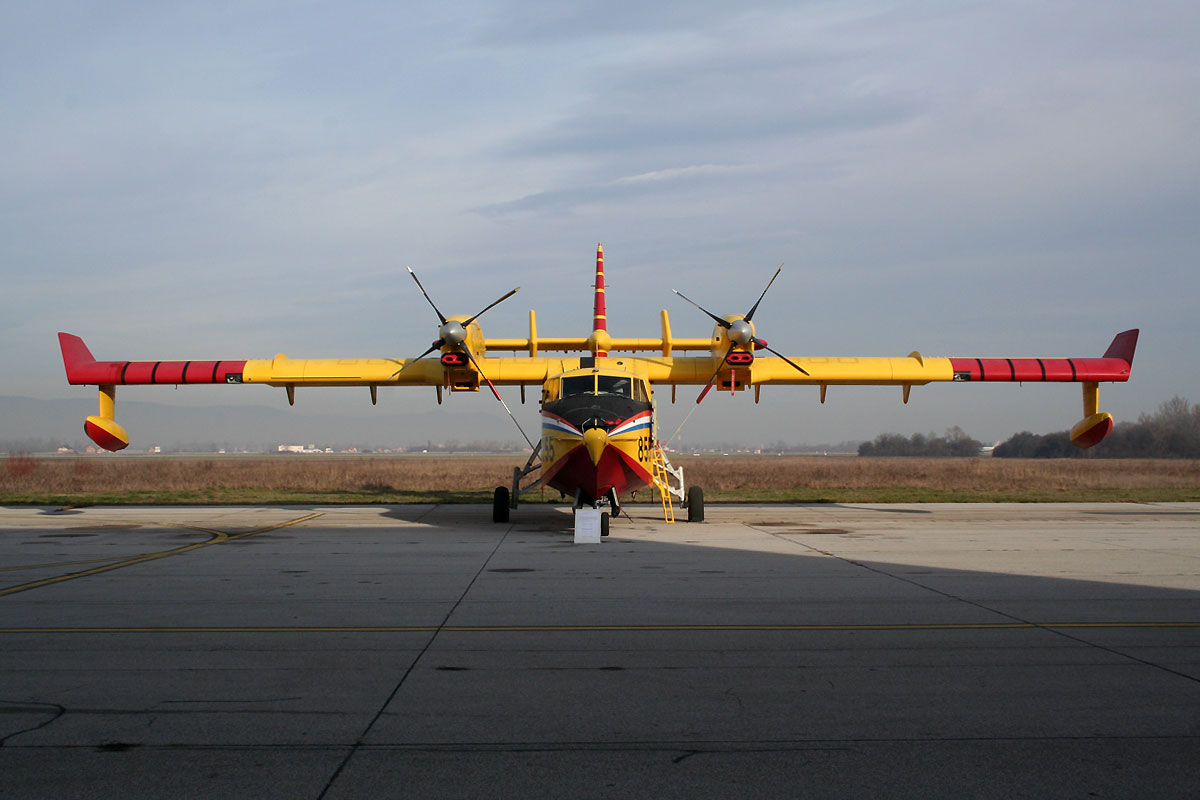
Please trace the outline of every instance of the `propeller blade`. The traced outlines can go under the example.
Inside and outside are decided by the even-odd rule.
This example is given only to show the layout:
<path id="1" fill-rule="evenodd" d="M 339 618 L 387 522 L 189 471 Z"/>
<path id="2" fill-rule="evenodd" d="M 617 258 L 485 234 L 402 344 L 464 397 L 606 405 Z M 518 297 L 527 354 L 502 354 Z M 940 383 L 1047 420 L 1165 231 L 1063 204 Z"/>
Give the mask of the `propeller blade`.
<path id="1" fill-rule="evenodd" d="M 498 299 L 470 318 L 462 323 L 463 327 L 467 327 L 484 313 L 497 305 L 512 296 L 520 290 L 520 287 L 517 287 L 512 290 Z"/>
<path id="2" fill-rule="evenodd" d="M 673 290 L 673 292 L 711 318 L 718 324 L 727 329 L 731 326 L 730 322 L 719 317 L 705 309 L 681 293 L 677 290 Z"/>
<path id="3" fill-rule="evenodd" d="M 718 377 L 721 370 L 724 366 L 736 345 L 731 344 L 706 386 L 697 399 L 695 403 L 699 404 L 713 387 Z"/>
<path id="4" fill-rule="evenodd" d="M 768 283 L 762 294 L 756 303 L 752 307 L 745 317 L 746 322 L 750 322 L 760 303 L 771 286 L 780 273 L 783 265 L 782 263 Z"/>
<path id="5" fill-rule="evenodd" d="M 505 402 L 494 385 L 484 372 L 474 357 L 469 348 L 464 347 L 462 350 L 467 356 L 471 363 L 483 379 L 487 384 L 494 395 L 504 408 L 531 449 L 536 447 L 535 446 L 521 427 L 515 416 Z"/>
<path id="6" fill-rule="evenodd" d="M 809 372 L 782 354 L 766 345 L 766 343 L 756 339 L 753 341 L 764 349 L 780 358 L 804 375 L 809 376 Z"/>
<path id="7" fill-rule="evenodd" d="M 422 293 L 437 315 L 441 324 L 445 324 L 447 319 L 436 306 L 424 288 L 413 270 L 409 266 L 408 270 Z"/>
<path id="8" fill-rule="evenodd" d="M 397 378 L 401 373 L 420 360 L 444 345 L 443 339 L 436 342 L 428 349 L 416 358 L 408 362 L 400 369 L 387 378 L 389 381 Z"/>

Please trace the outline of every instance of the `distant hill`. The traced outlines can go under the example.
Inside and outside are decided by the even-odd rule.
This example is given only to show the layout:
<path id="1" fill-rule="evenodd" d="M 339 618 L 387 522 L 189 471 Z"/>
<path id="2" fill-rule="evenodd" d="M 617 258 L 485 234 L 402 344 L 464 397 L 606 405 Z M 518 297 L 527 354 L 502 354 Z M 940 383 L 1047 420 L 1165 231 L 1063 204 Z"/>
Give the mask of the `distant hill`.
<path id="1" fill-rule="evenodd" d="M 361 450 L 408 448 L 454 443 L 462 449 L 475 442 L 498 450 L 525 446 L 514 426 L 495 402 L 461 403 L 421 413 L 395 413 L 376 408 L 361 416 L 352 414 L 307 414 L 294 409 L 254 405 L 180 406 L 119 398 L 117 405 L 117 419 L 130 435 L 129 453 L 143 452 L 156 445 L 166 452 L 273 451 L 281 444 L 313 445 L 338 450 L 355 446 Z M 98 412 L 94 392 L 89 392 L 87 398 L 42 400 L 16 396 L 0 396 L 0 452 L 52 452 L 62 445 L 81 452 L 91 443 L 83 433 L 83 419 Z M 687 451 L 732 452 L 854 453 L 859 441 L 812 445 L 775 441 L 766 443 L 749 438 L 743 441 L 692 440 Z M 541 436 L 536 400 L 524 407 L 512 407 L 523 428 L 535 441 Z M 449 409 L 454 406 L 480 409 L 466 412 Z"/>
<path id="2" fill-rule="evenodd" d="M 500 445 L 524 444 L 508 418 L 486 411 L 467 413 L 442 410 L 411 414 L 381 413 L 372 416 L 310 415 L 291 410 L 249 405 L 240 406 L 186 407 L 119 399 L 117 418 L 129 432 L 131 453 L 159 445 L 163 450 L 214 451 L 218 449 L 259 451 L 272 450 L 279 444 L 313 444 L 323 447 L 391 448 L 454 441 L 464 445 L 470 442 L 491 442 Z M 0 395 L 0 452 L 19 450 L 43 452 L 65 445 L 79 450 L 89 443 L 82 430 L 84 417 L 97 413 L 95 399 L 44 400 Z M 529 430 L 537 418 L 528 423 L 523 419 L 521 424 Z"/>

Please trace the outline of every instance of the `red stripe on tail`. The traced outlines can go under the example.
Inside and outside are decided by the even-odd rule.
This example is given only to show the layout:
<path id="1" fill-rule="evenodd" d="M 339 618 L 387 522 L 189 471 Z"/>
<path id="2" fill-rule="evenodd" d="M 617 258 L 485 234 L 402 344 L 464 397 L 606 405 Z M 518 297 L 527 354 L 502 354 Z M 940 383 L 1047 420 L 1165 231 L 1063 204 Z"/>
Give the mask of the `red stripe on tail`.
<path id="1" fill-rule="evenodd" d="M 604 273 L 604 261 L 602 245 L 598 243 L 596 258 L 596 277 L 594 289 L 594 300 L 593 331 L 607 331 L 606 307 Z M 606 356 L 607 352 L 597 351 L 595 356 Z"/>

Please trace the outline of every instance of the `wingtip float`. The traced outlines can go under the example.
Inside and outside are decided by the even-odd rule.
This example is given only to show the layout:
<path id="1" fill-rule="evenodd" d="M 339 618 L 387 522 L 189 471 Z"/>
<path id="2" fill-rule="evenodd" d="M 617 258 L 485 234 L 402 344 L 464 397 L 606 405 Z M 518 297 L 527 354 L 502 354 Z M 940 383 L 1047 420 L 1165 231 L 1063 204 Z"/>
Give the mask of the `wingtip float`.
<path id="1" fill-rule="evenodd" d="M 617 339 L 608 330 L 603 247 L 597 244 L 591 334 L 583 338 L 538 336 L 535 313 L 530 310 L 528 338 L 485 338 L 478 320 L 484 313 L 516 293 L 512 290 L 473 315 L 444 316 L 410 267 L 409 272 L 439 320 L 438 339 L 416 358 L 292 359 L 281 354 L 270 360 L 98 361 L 79 336 L 58 334 L 67 380 L 72 385 L 96 385 L 99 390 L 99 411 L 85 420 L 85 434 L 100 447 L 115 452 L 129 445 L 129 434 L 114 418 L 117 385 L 239 384 L 258 383 L 284 388 L 293 402 L 297 386 L 366 386 L 374 403 L 379 386 L 433 386 L 441 403 L 444 392 L 478 391 L 486 384 L 513 416 L 495 386 L 520 386 L 523 402 L 527 385 L 541 387 L 542 437 L 535 445 L 521 430 L 533 452 L 524 469 L 514 469 L 513 486 L 496 489 L 493 519 L 506 522 L 519 494 L 539 485 L 558 489 L 578 506 L 607 506 L 619 514 L 619 497 L 647 485 L 662 496 L 666 516 L 673 521 L 672 498 L 679 498 L 693 521 L 703 519 L 703 495 L 697 486 L 684 491 L 682 471 L 671 466 L 658 439 L 653 388 L 670 384 L 672 402 L 678 385 L 702 386 L 698 403 L 714 388 L 735 393 L 753 387 L 756 402 L 762 385 L 817 385 L 823 403 L 830 385 L 898 385 L 907 404 L 912 387 L 935 382 L 1077 382 L 1083 386 L 1083 419 L 1071 429 L 1071 442 L 1082 448 L 1093 447 L 1113 430 L 1113 416 L 1099 410 L 1099 383 L 1129 380 L 1139 331 L 1120 332 L 1100 358 L 930 358 L 915 352 L 904 358 L 785 357 L 757 335 L 753 318 L 767 293 L 766 289 L 746 314 L 717 315 L 676 291 L 679 296 L 715 321 L 709 338 L 673 337 L 666 309 L 662 311 L 660 338 Z M 531 485 L 521 486 L 521 479 L 536 471 L 541 472 Z M 439 359 L 425 358 L 438 350 Z M 512 351 L 507 358 L 494 353 Z"/>
<path id="2" fill-rule="evenodd" d="M 97 385 L 99 390 L 99 409 L 97 415 L 87 417 L 84 423 L 85 434 L 99 447 L 114 452 L 124 449 L 129 443 L 129 436 L 125 430 L 114 418 L 117 385 L 228 383 L 240 383 L 245 361 L 97 361 L 81 337 L 61 331 L 58 336 L 68 383 L 74 385 Z"/>

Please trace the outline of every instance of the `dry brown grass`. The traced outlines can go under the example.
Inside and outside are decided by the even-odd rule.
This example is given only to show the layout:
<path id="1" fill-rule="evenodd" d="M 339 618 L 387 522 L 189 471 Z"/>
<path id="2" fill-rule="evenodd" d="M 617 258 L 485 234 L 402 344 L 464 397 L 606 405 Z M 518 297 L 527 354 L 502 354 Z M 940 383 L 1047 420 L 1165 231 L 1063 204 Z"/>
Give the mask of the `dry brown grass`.
<path id="1" fill-rule="evenodd" d="M 500 456 L 460 457 L 336 457 L 285 456 L 189 458 L 163 457 L 116 457 L 34 458 L 34 468 L 29 470 L 27 461 L 21 461 L 18 469 L 0 468 L 0 493 L 25 492 L 39 493 L 136 491 L 200 491 L 213 488 L 304 492 L 405 490 L 410 491 L 453 491 L 492 488 L 511 479 L 512 466 L 521 463 L 519 458 Z"/>
<path id="2" fill-rule="evenodd" d="M 1010 459 L 978 458 L 870 458 L 805 456 L 681 458 L 690 482 L 722 492 L 753 488 L 782 490 L 797 487 L 851 489 L 894 487 L 982 492 L 1007 491 L 1051 492 L 1084 489 L 1124 490 L 1149 488 L 1200 489 L 1200 460 Z"/>
<path id="3" fill-rule="evenodd" d="M 494 486 L 508 484 L 519 456 L 444 457 L 440 456 L 370 457 L 281 456 L 190 458 L 166 457 L 45 457 L 11 456 L 0 462 L 0 503 L 111 502 L 377 502 L 486 500 Z M 816 457 L 812 456 L 679 457 L 689 484 L 702 486 L 712 500 L 843 501 L 1028 500 L 1200 500 L 1200 460 L 1055 460 Z M 547 499 L 557 499 L 557 492 L 546 492 Z"/>

